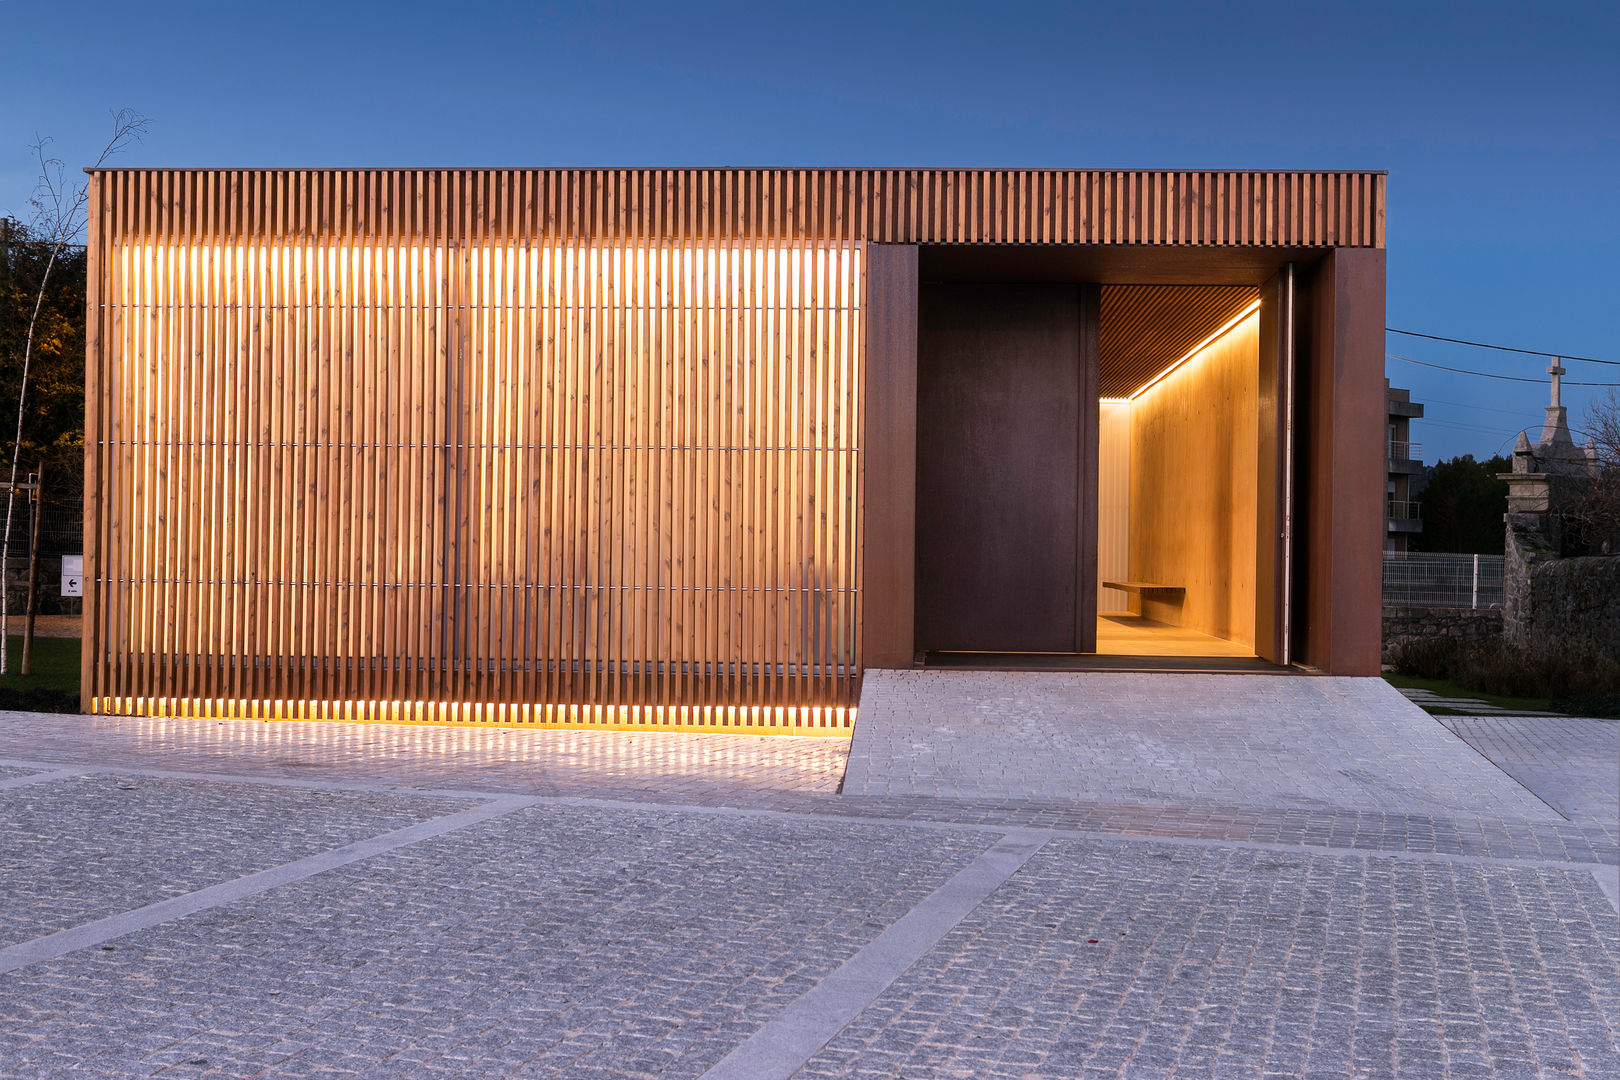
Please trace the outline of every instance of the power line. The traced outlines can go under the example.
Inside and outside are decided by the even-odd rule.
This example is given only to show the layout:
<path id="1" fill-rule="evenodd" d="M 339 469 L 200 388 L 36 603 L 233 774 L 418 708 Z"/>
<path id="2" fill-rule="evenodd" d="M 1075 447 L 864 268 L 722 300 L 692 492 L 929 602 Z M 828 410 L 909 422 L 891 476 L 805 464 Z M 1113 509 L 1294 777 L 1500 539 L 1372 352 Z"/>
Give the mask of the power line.
<path id="1" fill-rule="evenodd" d="M 1432 404 L 1481 411 L 1497 413 L 1514 416 L 1523 416 L 1527 410 L 1521 409 L 1502 409 L 1471 404 L 1424 397 L 1420 404 L 1428 405 Z M 1416 418 L 1426 423 L 1430 421 L 1428 417 Z"/>
<path id="2" fill-rule="evenodd" d="M 1441 365 L 1397 355 L 1386 353 L 1386 359 L 1398 360 L 1416 365 L 1459 373 L 1501 380 L 1546 385 L 1547 379 L 1503 375 Z M 1562 385 L 1569 386 L 1606 387 L 1615 386 L 1615 383 L 1599 382 L 1582 382 L 1564 381 Z"/>
<path id="3" fill-rule="evenodd" d="M 1485 426 L 1466 423 L 1423 418 L 1421 422 L 1425 428 L 1434 427 L 1453 429 L 1481 431 L 1495 433 L 1510 430 L 1510 425 Z M 1511 430 L 1515 432 L 1524 428 L 1524 424 L 1511 425 Z M 1414 419 L 1414 424 L 1420 422 Z"/>
<path id="4" fill-rule="evenodd" d="M 1530 355 L 1616 366 L 1620 366 L 1620 361 L 1605 360 L 1567 355 L 1559 353 L 1531 350 L 1478 342 L 1386 327 L 1386 332 L 1469 346 Z"/>

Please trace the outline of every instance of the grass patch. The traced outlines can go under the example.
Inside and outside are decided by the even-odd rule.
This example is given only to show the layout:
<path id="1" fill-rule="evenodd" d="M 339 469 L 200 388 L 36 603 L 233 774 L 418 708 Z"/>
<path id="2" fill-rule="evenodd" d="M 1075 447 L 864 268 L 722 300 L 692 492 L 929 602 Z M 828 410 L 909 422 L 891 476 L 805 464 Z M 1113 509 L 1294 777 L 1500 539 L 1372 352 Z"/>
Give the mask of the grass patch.
<path id="1" fill-rule="evenodd" d="M 1606 717 L 1620 714 L 1620 667 L 1587 645 L 1566 645 L 1560 647 L 1516 645 L 1499 636 L 1478 641 L 1466 641 L 1453 638 L 1433 638 L 1407 642 L 1395 649 L 1394 666 L 1396 678 L 1412 681 L 1394 684 L 1430 689 L 1441 695 L 1472 697 L 1509 708 L 1552 711 L 1575 715 Z"/>
<path id="2" fill-rule="evenodd" d="M 1500 708 L 1539 712 L 1550 711 L 1548 699 L 1510 697 L 1466 689 L 1448 680 L 1425 678 L 1395 674 L 1385 674 L 1384 679 L 1397 689 L 1423 689 L 1445 698 L 1459 698 L 1482 701 Z M 1449 713 L 1465 712 L 1465 710 L 1438 708 L 1434 711 Z"/>
<path id="3" fill-rule="evenodd" d="M 28 677 L 17 674 L 22 648 L 22 635 L 8 635 L 6 642 L 7 654 L 7 674 L 0 676 L 0 709 L 26 711 L 78 713 L 79 707 L 81 641 L 77 638 L 35 638 L 33 649 L 33 671 Z"/>

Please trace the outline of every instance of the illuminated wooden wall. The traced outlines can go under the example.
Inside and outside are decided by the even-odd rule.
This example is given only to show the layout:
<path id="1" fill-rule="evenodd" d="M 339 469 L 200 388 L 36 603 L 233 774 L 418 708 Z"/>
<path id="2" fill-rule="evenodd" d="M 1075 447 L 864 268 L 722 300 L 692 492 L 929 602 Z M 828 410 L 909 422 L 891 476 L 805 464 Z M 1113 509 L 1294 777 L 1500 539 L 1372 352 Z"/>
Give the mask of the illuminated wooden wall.
<path id="1" fill-rule="evenodd" d="M 871 242 L 1382 247 L 1384 176 L 1374 173 L 859 170 L 460 170 L 232 171 L 106 170 L 93 174 L 87 383 L 85 705 L 98 712 L 821 730 L 847 725 L 860 671 L 861 409 L 865 246 Z"/>
<path id="2" fill-rule="evenodd" d="M 1258 408 L 1258 314 L 1253 312 L 1130 402 L 1131 442 L 1129 453 L 1129 565 L 1132 579 L 1181 585 L 1185 596 L 1172 600 L 1143 595 L 1141 614 L 1250 647 L 1255 643 L 1256 531 L 1259 430 Z"/>

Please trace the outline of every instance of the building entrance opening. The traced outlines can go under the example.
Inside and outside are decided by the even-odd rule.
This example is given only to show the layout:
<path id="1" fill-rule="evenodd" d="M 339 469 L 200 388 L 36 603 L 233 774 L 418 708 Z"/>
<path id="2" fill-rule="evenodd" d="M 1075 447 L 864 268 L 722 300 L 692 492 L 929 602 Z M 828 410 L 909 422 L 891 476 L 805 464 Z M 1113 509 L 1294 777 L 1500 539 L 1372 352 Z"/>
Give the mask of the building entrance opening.
<path id="1" fill-rule="evenodd" d="M 1260 471 L 1259 302 L 1257 289 L 1243 286 L 1104 286 L 1101 291 L 1098 486 L 1098 654 L 1149 657 L 1254 657 L 1255 651 L 1257 504 Z"/>
<path id="2" fill-rule="evenodd" d="M 1259 289 L 1249 285 L 1139 285 L 947 280 L 922 283 L 917 307 L 916 649 L 926 663 L 1050 666 L 1098 657 L 1253 659 L 1256 655 L 1256 582 L 1262 422 L 1259 335 Z"/>

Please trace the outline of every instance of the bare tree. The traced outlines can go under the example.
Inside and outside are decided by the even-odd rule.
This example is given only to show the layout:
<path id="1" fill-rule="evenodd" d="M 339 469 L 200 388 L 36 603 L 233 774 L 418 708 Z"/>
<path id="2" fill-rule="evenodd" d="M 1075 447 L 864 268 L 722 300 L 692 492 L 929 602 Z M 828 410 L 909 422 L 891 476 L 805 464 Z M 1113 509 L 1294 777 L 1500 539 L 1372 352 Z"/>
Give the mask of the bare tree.
<path id="1" fill-rule="evenodd" d="M 34 212 L 32 232 L 37 241 L 47 247 L 45 265 L 34 293 L 35 298 L 25 334 L 15 436 L 12 448 L 4 530 L 0 537 L 0 675 L 7 671 L 6 635 L 8 631 L 9 577 L 4 571 L 9 559 L 19 461 L 27 403 L 28 378 L 38 320 L 46 297 L 50 276 L 65 249 L 81 240 L 87 228 L 88 184 L 85 180 L 69 184 L 65 165 L 60 159 L 46 156 L 50 139 L 41 137 L 32 148 L 39 165 L 39 179 L 30 202 Z M 150 121 L 132 110 L 123 108 L 113 115 L 113 133 L 92 167 L 97 167 L 145 135 Z"/>
<path id="2" fill-rule="evenodd" d="M 1592 440 L 1597 450 L 1600 467 L 1604 469 L 1620 468 L 1620 387 L 1609 387 L 1604 395 L 1589 403 L 1584 420 L 1585 432 Z"/>
<path id="3" fill-rule="evenodd" d="M 1609 387 L 1605 394 L 1590 403 L 1583 419 L 1584 431 L 1597 450 L 1598 473 L 1565 511 L 1566 525 L 1572 525 L 1581 549 L 1590 554 L 1620 554 L 1620 387 Z"/>

